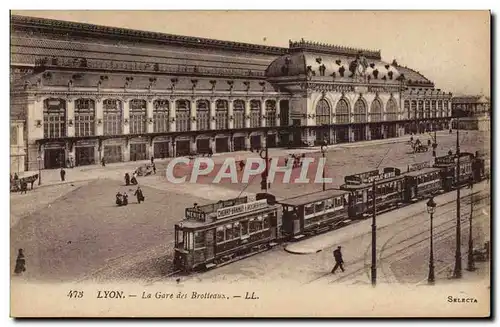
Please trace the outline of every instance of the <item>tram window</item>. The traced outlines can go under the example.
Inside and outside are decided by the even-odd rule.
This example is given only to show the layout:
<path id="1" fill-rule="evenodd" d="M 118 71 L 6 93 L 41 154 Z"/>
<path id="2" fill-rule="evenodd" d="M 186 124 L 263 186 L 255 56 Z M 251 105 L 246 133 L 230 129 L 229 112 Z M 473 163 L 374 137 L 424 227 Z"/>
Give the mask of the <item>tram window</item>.
<path id="1" fill-rule="evenodd" d="M 184 249 L 187 250 L 191 250 L 194 248 L 194 244 L 193 233 L 191 232 L 184 232 L 184 241 L 185 239 L 184 245 Z"/>
<path id="2" fill-rule="evenodd" d="M 216 240 L 219 244 L 219 242 L 223 242 L 224 240 L 225 235 L 224 234 L 224 227 L 222 226 L 218 227 L 217 226 L 216 235 Z"/>
<path id="3" fill-rule="evenodd" d="M 357 191 L 356 195 L 357 197 L 357 201 L 358 203 L 363 202 L 363 192 L 361 191 Z"/>
<path id="4" fill-rule="evenodd" d="M 335 198 L 335 207 L 338 208 L 343 206 L 343 203 L 342 198 Z"/>
<path id="5" fill-rule="evenodd" d="M 235 238 L 239 238 L 241 234 L 240 222 L 239 224 L 239 222 L 235 222 L 234 225 L 234 236 Z"/>
<path id="6" fill-rule="evenodd" d="M 233 225 L 231 224 L 229 224 L 225 226 L 226 237 L 224 238 L 227 240 L 232 240 L 234 237 L 233 229 Z"/>
<path id="7" fill-rule="evenodd" d="M 180 246 L 181 244 L 181 248 L 184 241 L 184 234 L 182 230 L 177 230 L 177 241 Z"/>
<path id="8" fill-rule="evenodd" d="M 265 217 L 263 220 L 263 229 L 265 230 L 269 229 L 270 226 L 268 225 L 270 225 L 269 222 L 270 217 Z"/>
<path id="9" fill-rule="evenodd" d="M 327 199 L 325 202 L 325 210 L 328 210 L 334 207 L 334 200 L 332 199 Z"/>
<path id="10" fill-rule="evenodd" d="M 198 231 L 200 232 L 195 232 L 194 236 L 195 248 L 205 247 L 205 232 L 203 231 Z"/>
<path id="11" fill-rule="evenodd" d="M 241 222 L 241 235 L 248 235 L 249 231 L 249 225 L 248 220 L 246 220 Z"/>
<path id="12" fill-rule="evenodd" d="M 316 202 L 315 207 L 315 211 L 316 213 L 319 212 L 323 211 L 325 208 L 325 204 L 322 200 L 321 202 Z"/>
<path id="13" fill-rule="evenodd" d="M 314 214 L 314 208 L 312 204 L 308 204 L 310 205 L 306 205 L 305 208 L 305 213 L 306 217 L 308 215 Z"/>
<path id="14" fill-rule="evenodd" d="M 258 231 L 258 227 L 257 225 L 261 223 L 255 220 L 257 219 L 253 218 L 251 220 L 250 218 L 249 225 L 250 225 L 249 227 L 250 233 L 254 233 Z"/>

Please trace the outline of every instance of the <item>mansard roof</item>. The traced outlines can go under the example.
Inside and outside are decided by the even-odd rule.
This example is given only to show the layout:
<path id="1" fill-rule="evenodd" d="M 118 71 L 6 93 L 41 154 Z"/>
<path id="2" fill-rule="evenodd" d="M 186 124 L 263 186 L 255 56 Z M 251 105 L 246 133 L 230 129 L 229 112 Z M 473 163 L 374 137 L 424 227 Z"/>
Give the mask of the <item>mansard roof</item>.
<path id="1" fill-rule="evenodd" d="M 46 29 L 51 33 L 61 32 L 95 36 L 99 38 L 106 38 L 144 41 L 145 42 L 175 44 L 206 49 L 222 49 L 235 51 L 256 53 L 272 55 L 279 55 L 287 52 L 286 48 L 253 44 L 248 43 L 227 41 L 197 37 L 185 36 L 154 32 L 121 28 L 91 24 L 57 20 L 17 15 L 11 15 L 11 26 L 15 29 Z"/>

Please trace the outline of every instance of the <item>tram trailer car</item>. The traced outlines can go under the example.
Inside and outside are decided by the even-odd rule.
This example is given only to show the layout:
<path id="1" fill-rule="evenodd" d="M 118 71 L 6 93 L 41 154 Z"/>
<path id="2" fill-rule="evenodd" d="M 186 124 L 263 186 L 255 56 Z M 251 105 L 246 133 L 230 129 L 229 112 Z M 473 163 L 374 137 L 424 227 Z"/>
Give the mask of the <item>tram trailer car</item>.
<path id="1" fill-rule="evenodd" d="M 441 192 L 443 188 L 443 181 L 441 171 L 441 169 L 432 167 L 429 162 L 425 162 L 411 165 L 408 165 L 408 170 L 405 174 L 406 179 L 405 184 L 406 188 L 404 196 L 404 202 L 409 203 L 429 197 Z"/>
<path id="2" fill-rule="evenodd" d="M 279 205 L 270 205 L 266 199 L 249 202 L 247 196 L 198 207 L 186 208 L 185 213 L 185 219 L 179 223 L 175 225 L 175 245 L 174 266 L 179 270 L 187 272 L 212 268 L 219 264 L 277 245 L 273 241 L 279 237 L 277 233 L 278 227 Z"/>
<path id="3" fill-rule="evenodd" d="M 307 194 L 279 201 L 278 202 L 283 208 L 282 224 L 283 236 L 283 240 L 297 240 L 301 238 L 337 228 L 349 223 L 348 216 L 348 192 L 334 189 Z"/>
<path id="4" fill-rule="evenodd" d="M 469 183 L 473 177 L 473 166 L 477 169 L 483 166 L 483 172 L 484 170 L 484 163 L 478 163 L 473 153 L 462 152 L 459 159 L 456 155 L 437 157 L 435 160 L 434 167 L 441 169 L 441 175 L 443 182 L 443 189 L 447 192 Z M 458 159 L 460 168 L 458 181 L 456 172 L 457 164 Z"/>
<path id="5" fill-rule="evenodd" d="M 400 169 L 391 167 L 386 167 L 381 174 L 377 170 L 364 173 L 346 176 L 344 179 L 345 184 L 341 185 L 340 189 L 349 192 L 348 210 L 349 218 L 354 219 L 361 218 L 365 215 L 373 212 L 373 202 L 372 198 L 373 188 L 373 181 L 375 181 L 376 207 L 377 211 L 384 210 L 395 206 L 404 201 L 405 187 L 406 180 L 405 175 L 401 173 Z M 377 172 L 376 176 L 373 172 Z"/>

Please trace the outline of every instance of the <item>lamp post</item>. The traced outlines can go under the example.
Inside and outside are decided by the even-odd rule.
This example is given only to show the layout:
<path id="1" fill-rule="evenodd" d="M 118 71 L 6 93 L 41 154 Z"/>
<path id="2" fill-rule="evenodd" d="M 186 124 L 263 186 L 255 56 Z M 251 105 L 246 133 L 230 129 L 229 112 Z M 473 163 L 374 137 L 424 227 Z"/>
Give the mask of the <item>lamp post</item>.
<path id="1" fill-rule="evenodd" d="M 435 280 L 434 265 L 434 261 L 433 240 L 433 215 L 435 211 L 436 207 L 436 203 L 434 201 L 432 197 L 431 197 L 427 203 L 427 211 L 430 215 L 430 249 L 429 268 L 428 283 L 430 284 L 434 284 Z"/>
<path id="2" fill-rule="evenodd" d="M 469 271 L 473 271 L 476 269 L 475 266 L 473 254 L 473 247 L 472 228 L 473 206 L 473 181 L 471 178 L 470 185 L 470 206 L 469 227 L 469 232 L 468 253 L 468 263 L 467 270 Z"/>
<path id="3" fill-rule="evenodd" d="M 326 162 L 325 157 L 327 150 L 327 145 L 325 144 L 321 146 L 321 150 L 323 161 L 323 168 L 322 172 L 323 184 L 323 191 L 327 190 L 326 189 L 325 178 L 325 170 Z"/>
<path id="4" fill-rule="evenodd" d="M 42 158 L 40 154 L 37 158 L 38 160 L 38 184 L 40 187 L 42 178 L 41 173 L 41 162 Z"/>
<path id="5" fill-rule="evenodd" d="M 455 264 L 453 278 L 462 278 L 462 269 L 461 246 L 461 227 L 460 192 L 460 158 L 459 135 L 459 118 L 457 115 L 457 121 L 456 144 L 456 154 L 457 158 L 456 163 L 456 175 L 457 195 L 457 200 L 456 207 L 457 205 L 456 220 L 456 245 Z"/>

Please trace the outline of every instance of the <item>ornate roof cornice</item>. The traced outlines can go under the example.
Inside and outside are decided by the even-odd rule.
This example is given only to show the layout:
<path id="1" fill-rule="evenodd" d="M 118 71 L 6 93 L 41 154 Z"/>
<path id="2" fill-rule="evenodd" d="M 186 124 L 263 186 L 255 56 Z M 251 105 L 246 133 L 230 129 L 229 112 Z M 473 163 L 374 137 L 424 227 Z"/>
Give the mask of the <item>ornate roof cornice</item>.
<path id="1" fill-rule="evenodd" d="M 290 52 L 305 51 L 318 52 L 331 54 L 351 56 L 355 56 L 360 54 L 368 58 L 374 59 L 381 60 L 381 54 L 380 50 L 375 51 L 373 50 L 362 49 L 346 47 L 323 43 L 307 41 L 303 39 L 302 40 L 294 42 L 290 40 L 289 45 Z"/>
<path id="2" fill-rule="evenodd" d="M 15 27 L 34 28 L 43 28 L 51 30 L 64 30 L 68 32 L 89 34 L 94 36 L 103 38 L 105 36 L 115 38 L 123 38 L 128 40 L 133 39 L 158 43 L 179 44 L 189 46 L 207 48 L 216 48 L 235 51 L 241 51 L 258 53 L 262 54 L 279 55 L 289 52 L 287 48 L 260 45 L 247 43 L 227 41 L 195 37 L 177 35 L 129 29 L 82 23 L 33 17 L 27 16 L 11 15 L 11 26 Z"/>

